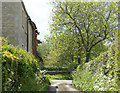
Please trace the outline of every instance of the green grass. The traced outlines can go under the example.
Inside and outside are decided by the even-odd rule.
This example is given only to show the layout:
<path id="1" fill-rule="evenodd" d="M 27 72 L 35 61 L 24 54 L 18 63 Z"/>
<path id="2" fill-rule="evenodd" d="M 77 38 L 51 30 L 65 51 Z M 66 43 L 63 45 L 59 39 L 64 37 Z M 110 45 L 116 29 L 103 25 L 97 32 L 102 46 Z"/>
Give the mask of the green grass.
<path id="1" fill-rule="evenodd" d="M 54 71 L 68 71 L 68 68 L 66 67 L 60 67 L 62 68 L 56 67 L 43 67 L 41 70 Z"/>
<path id="2" fill-rule="evenodd" d="M 44 75 L 51 80 L 71 80 L 72 78 L 73 77 L 69 74 L 60 74 L 52 75 L 46 74 L 48 75 Z"/>
<path id="3" fill-rule="evenodd" d="M 54 82 L 49 79 L 51 85 L 52 83 Z"/>

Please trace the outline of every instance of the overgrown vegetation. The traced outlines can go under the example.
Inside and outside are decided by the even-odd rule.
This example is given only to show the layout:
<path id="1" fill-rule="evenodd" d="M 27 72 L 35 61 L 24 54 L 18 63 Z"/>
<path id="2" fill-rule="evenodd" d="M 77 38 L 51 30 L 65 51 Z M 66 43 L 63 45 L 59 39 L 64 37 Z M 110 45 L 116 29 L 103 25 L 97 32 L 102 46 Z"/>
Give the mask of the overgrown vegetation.
<path id="1" fill-rule="evenodd" d="M 83 66 L 78 66 L 76 70 L 73 74 L 73 84 L 76 88 L 80 89 L 80 88 L 84 91 L 118 91 L 118 86 L 116 81 L 116 77 L 115 72 L 116 74 L 115 66 L 116 68 L 115 63 L 115 45 L 112 45 L 107 52 L 103 53 L 98 57 L 92 61 L 91 61 L 88 63 L 83 64 Z"/>
<path id="2" fill-rule="evenodd" d="M 116 45 L 115 49 L 116 53 L 115 54 L 115 66 L 116 74 L 115 72 L 116 75 L 117 83 L 119 87 L 120 90 L 120 28 L 116 34 L 115 40 L 116 38 L 115 43 L 115 47 Z M 120 21 L 120 16 L 119 19 Z"/>
<path id="3" fill-rule="evenodd" d="M 2 41 L 2 46 L 1 45 L 0 47 L 2 47 L 2 51 L 0 54 L 2 54 L 2 90 L 5 91 L 44 91 L 48 85 L 49 84 L 49 80 L 40 73 L 40 68 L 38 62 L 33 55 L 29 52 L 18 47 L 14 47 L 13 45 L 7 43 L 7 40 L 3 38 Z"/>
<path id="4" fill-rule="evenodd" d="M 117 21 L 118 16 L 117 11 L 118 11 L 117 4 L 116 2 L 81 2 L 80 0 L 76 0 L 79 2 L 70 2 L 66 1 L 62 2 L 60 1 L 56 1 L 52 3 L 53 7 L 52 21 L 50 25 L 51 26 L 50 29 L 51 35 L 50 37 L 52 41 L 52 47 L 54 47 L 55 48 L 51 50 L 51 54 L 55 53 L 56 55 L 57 53 L 57 61 L 59 61 L 59 59 L 63 60 L 62 57 L 68 61 L 69 63 L 71 62 L 73 63 L 75 59 L 78 59 L 78 64 L 79 64 L 84 61 L 87 62 L 91 60 L 90 56 L 96 56 L 95 53 L 96 51 L 93 49 L 96 49 L 97 45 L 101 43 L 101 46 L 104 46 L 105 41 L 109 41 L 109 42 L 113 41 L 113 37 L 117 28 L 116 28 L 118 20 Z M 83 58 L 84 57 L 83 61 L 81 58 L 82 57 Z M 99 55 L 99 51 L 96 52 L 98 52 Z"/>
<path id="5" fill-rule="evenodd" d="M 66 67 L 70 70 L 74 70 L 79 64 L 84 64 L 82 63 L 90 61 L 92 60 L 99 56 L 102 53 L 100 52 L 104 52 L 108 50 L 108 45 L 114 41 L 114 38 L 113 38 L 117 29 L 118 19 L 117 21 L 118 16 L 117 11 L 118 11 L 117 4 L 116 2 L 71 2 L 63 1 L 65 2 L 56 1 L 52 3 L 53 7 L 53 11 L 50 24 L 50 34 L 52 34 L 45 39 L 51 44 L 50 48 L 48 55 L 45 57 L 44 64 L 47 67 L 51 66 L 52 67 L 58 67 L 58 68 L 62 67 Z"/>
<path id="6" fill-rule="evenodd" d="M 73 70 L 77 67 L 76 71 L 72 73 L 73 79 L 73 86 L 84 91 L 117 91 L 120 87 L 120 61 L 120 31 L 116 34 L 117 38 L 115 42 L 115 33 L 117 32 L 118 28 L 118 3 L 116 2 L 71 2 L 63 1 L 65 2 L 56 1 L 52 3 L 53 5 L 53 12 L 50 25 L 50 32 L 51 34 L 47 39 L 51 44 L 49 52 L 44 61 L 46 67 L 63 68 L 67 68 L 67 69 L 72 71 Z M 48 77 L 52 78 L 57 76 L 52 77 L 48 75 Z"/>

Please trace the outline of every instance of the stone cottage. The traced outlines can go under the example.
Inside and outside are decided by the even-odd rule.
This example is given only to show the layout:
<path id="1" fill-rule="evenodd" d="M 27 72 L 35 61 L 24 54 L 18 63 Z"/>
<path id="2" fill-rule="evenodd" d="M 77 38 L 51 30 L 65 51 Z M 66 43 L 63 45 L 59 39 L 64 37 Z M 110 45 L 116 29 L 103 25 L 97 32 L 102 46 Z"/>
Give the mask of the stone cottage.
<path id="1" fill-rule="evenodd" d="M 19 46 L 20 48 L 25 49 L 30 52 L 34 54 L 35 55 L 36 55 L 37 47 L 37 35 L 39 34 L 37 28 L 35 24 L 31 19 L 26 10 L 24 3 L 23 4 L 22 0 L 18 0 L 18 2 L 2 2 L 2 36 L 7 37 L 9 42 L 15 46 Z"/>

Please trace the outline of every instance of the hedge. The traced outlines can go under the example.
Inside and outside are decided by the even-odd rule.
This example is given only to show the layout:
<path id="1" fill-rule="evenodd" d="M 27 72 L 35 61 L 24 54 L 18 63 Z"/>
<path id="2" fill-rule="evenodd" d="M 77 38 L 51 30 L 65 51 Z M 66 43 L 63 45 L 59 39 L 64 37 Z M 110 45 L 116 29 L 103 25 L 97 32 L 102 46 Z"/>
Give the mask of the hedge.
<path id="1" fill-rule="evenodd" d="M 78 66 L 76 70 L 73 74 L 72 77 L 73 75 L 73 86 L 74 86 L 78 89 L 82 89 L 84 91 L 118 91 L 118 86 L 116 80 L 116 74 L 115 76 L 116 72 L 115 59 L 115 45 L 113 44 L 109 49 L 107 52 L 101 54 L 100 56 L 93 60 L 87 63 L 86 63 L 82 66 Z"/>
<path id="2" fill-rule="evenodd" d="M 116 69 L 115 67 L 116 73 L 116 75 L 117 83 L 119 87 L 120 90 L 120 28 L 116 34 L 115 41 L 115 47 L 116 45 L 115 50 L 116 50 L 115 59 L 115 65 Z"/>
<path id="3" fill-rule="evenodd" d="M 43 76 L 42 75 L 40 72 L 40 69 L 39 64 L 35 57 L 29 52 L 28 52 L 24 49 L 19 48 L 18 46 L 16 47 L 15 47 L 12 45 L 7 43 L 7 40 L 3 38 L 2 41 L 2 53 L 1 51 L 2 57 L 2 91 L 40 91 L 45 90 L 45 89 L 48 85 L 49 84 L 49 80 Z"/>

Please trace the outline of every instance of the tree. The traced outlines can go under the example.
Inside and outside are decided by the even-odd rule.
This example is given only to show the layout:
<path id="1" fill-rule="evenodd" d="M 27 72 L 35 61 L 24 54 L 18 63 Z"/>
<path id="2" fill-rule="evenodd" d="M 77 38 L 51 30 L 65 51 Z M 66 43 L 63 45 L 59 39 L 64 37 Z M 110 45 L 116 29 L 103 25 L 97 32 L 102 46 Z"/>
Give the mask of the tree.
<path id="1" fill-rule="evenodd" d="M 38 55 L 42 57 L 43 58 L 45 58 L 45 55 L 46 57 L 49 52 L 49 43 L 44 41 L 43 40 L 41 45 L 40 43 L 37 47 L 37 51 Z"/>
<path id="2" fill-rule="evenodd" d="M 81 46 L 84 48 L 84 52 L 86 56 L 86 61 L 84 62 L 88 62 L 89 61 L 91 52 L 94 47 L 98 44 L 106 40 L 112 40 L 115 32 L 117 29 L 117 15 L 118 11 L 117 7 L 117 3 L 113 3 L 107 2 L 106 3 L 100 2 L 63 2 L 53 2 L 54 7 L 53 12 L 52 21 L 50 30 L 52 35 L 56 35 L 55 34 L 59 35 L 62 33 L 70 33 L 76 35 L 77 40 L 79 40 L 75 43 L 79 43 L 78 44 L 80 48 Z"/>
<path id="3" fill-rule="evenodd" d="M 50 66 L 48 67 L 54 67 L 52 66 L 57 67 L 55 66 L 60 67 L 66 67 L 70 70 L 72 70 L 80 64 L 82 64 L 83 61 L 84 63 L 85 55 L 84 49 L 82 45 L 82 44 L 77 43 L 77 41 L 80 39 L 76 38 L 76 36 L 70 33 L 62 33 L 59 35 L 55 34 L 49 37 L 49 41 L 53 42 L 52 43 L 52 45 L 51 45 L 49 54 L 46 56 L 45 61 L 45 65 L 46 67 Z M 95 57 L 99 56 L 100 53 L 105 51 L 106 50 L 107 50 L 105 45 L 102 42 L 96 46 L 92 49 L 91 53 L 92 57 L 91 55 L 90 59 L 94 59 Z"/>
<path id="4" fill-rule="evenodd" d="M 81 52 L 82 54 L 82 49 L 81 49 L 80 53 L 78 50 L 80 50 L 77 43 L 76 44 L 77 40 L 75 37 L 77 37 L 72 35 L 74 34 L 67 33 L 63 33 L 65 34 L 61 33 L 63 34 L 57 35 L 58 34 L 50 36 L 49 39 L 52 43 L 51 47 L 50 48 L 50 52 L 47 57 L 46 56 L 45 63 L 49 64 L 48 63 L 52 65 L 55 64 L 58 66 L 66 67 L 68 68 L 72 68 L 78 64 L 79 64 L 81 63 L 79 62 L 83 60 L 79 57 L 84 57 L 79 55 Z M 81 48 L 83 47 L 79 47 Z M 78 60 L 79 58 L 80 60 Z"/>

